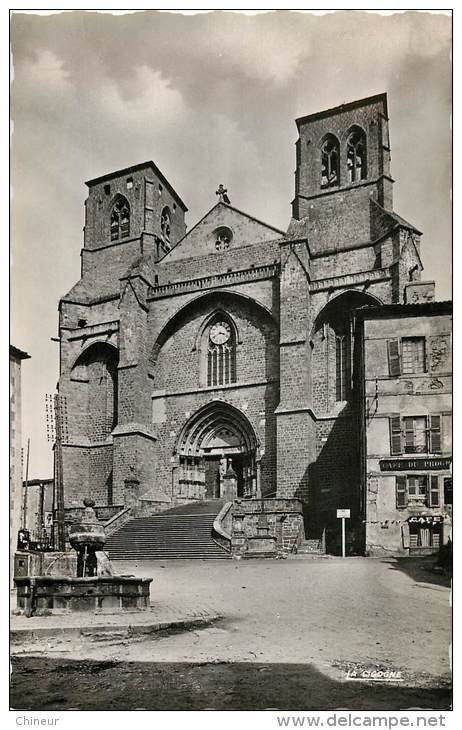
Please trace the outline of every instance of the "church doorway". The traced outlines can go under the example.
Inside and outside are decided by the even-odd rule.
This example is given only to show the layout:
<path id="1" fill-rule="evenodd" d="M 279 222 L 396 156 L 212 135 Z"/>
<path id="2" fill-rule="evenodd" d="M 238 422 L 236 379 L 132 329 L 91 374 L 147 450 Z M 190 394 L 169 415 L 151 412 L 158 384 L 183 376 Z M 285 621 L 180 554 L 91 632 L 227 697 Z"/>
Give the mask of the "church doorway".
<path id="1" fill-rule="evenodd" d="M 242 498 L 256 496 L 258 489 L 257 441 L 252 427 L 247 418 L 237 409 L 225 403 L 213 402 L 196 413 L 184 426 L 178 444 L 179 470 L 177 492 L 177 496 L 200 499 L 217 499 Z"/>
<path id="2" fill-rule="evenodd" d="M 223 495 L 223 485 L 224 477 L 234 472 L 236 483 L 236 495 L 240 498 L 250 495 L 252 491 L 252 480 L 251 458 L 244 454 L 227 454 L 223 453 L 218 456 L 204 456 L 204 465 L 205 499 L 220 499 Z"/>

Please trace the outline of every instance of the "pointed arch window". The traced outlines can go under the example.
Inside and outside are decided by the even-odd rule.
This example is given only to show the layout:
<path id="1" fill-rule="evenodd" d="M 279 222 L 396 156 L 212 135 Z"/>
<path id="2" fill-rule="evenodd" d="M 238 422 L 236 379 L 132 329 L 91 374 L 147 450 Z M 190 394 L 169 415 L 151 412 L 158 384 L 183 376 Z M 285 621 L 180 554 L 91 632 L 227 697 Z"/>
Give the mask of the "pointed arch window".
<path id="1" fill-rule="evenodd" d="M 342 401 L 347 400 L 349 394 L 349 390 L 348 386 L 349 382 L 349 357 L 347 336 L 343 334 L 335 336 L 336 352 L 336 401 Z"/>
<path id="2" fill-rule="evenodd" d="M 130 233 L 130 208 L 127 200 L 121 196 L 118 197 L 113 206 L 111 213 L 110 230 L 111 228 L 111 241 L 115 241 L 124 238 L 129 237 Z"/>
<path id="3" fill-rule="evenodd" d="M 171 223 L 171 215 L 170 210 L 167 206 L 162 209 L 160 222 L 162 238 L 163 238 L 164 242 L 170 245 Z"/>
<path id="4" fill-rule="evenodd" d="M 236 336 L 235 329 L 232 322 L 225 316 L 219 314 L 210 324 L 208 328 L 207 339 L 207 386 L 216 386 L 230 384 L 236 382 Z"/>
<path id="5" fill-rule="evenodd" d="M 359 129 L 354 129 L 347 138 L 347 168 L 348 180 L 350 183 L 365 179 L 367 175 L 366 156 L 366 140 L 364 132 Z"/>
<path id="6" fill-rule="evenodd" d="M 340 157 L 339 150 L 339 145 L 338 141 L 334 135 L 327 135 L 321 147 L 321 186 L 324 187 L 339 186 L 339 161 Z"/>

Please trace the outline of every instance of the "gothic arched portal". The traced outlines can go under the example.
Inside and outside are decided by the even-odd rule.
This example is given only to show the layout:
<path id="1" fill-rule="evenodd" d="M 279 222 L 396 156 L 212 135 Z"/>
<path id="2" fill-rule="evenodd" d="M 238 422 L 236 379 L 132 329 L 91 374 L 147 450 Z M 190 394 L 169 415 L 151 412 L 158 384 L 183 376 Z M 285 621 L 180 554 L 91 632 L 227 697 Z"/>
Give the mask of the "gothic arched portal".
<path id="1" fill-rule="evenodd" d="M 258 484 L 257 473 L 259 466 L 257 452 L 258 442 L 253 428 L 246 416 L 238 409 L 225 402 L 213 401 L 197 411 L 184 425 L 176 445 L 176 455 L 179 461 L 179 470 L 177 488 L 179 497 L 206 499 L 225 498 L 225 480 L 230 477 L 236 480 L 237 496 L 242 497 L 256 496 Z"/>

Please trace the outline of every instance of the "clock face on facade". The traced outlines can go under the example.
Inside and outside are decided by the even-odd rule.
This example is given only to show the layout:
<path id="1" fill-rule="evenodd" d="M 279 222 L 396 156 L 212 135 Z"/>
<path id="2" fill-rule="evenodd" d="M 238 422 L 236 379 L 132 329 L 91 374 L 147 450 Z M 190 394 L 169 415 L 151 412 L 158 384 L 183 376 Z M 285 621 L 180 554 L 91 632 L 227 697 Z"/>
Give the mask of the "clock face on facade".
<path id="1" fill-rule="evenodd" d="M 230 337 L 231 333 L 231 329 L 230 325 L 226 322 L 220 321 L 222 322 L 218 322 L 211 327 L 210 334 L 210 338 L 213 343 L 219 345 L 226 343 Z"/>

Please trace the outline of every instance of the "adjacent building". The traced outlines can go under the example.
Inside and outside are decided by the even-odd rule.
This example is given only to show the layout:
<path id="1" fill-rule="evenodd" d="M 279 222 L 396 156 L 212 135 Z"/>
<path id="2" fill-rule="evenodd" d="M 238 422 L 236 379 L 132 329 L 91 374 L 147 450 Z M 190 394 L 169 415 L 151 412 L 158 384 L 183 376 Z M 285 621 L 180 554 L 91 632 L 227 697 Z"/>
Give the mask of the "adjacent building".
<path id="1" fill-rule="evenodd" d="M 39 545 L 48 547 L 53 544 L 54 481 L 53 479 L 39 479 L 35 478 L 23 483 L 23 490 L 24 497 L 23 501 L 24 513 L 23 525 L 28 532 L 31 545 Z"/>
<path id="2" fill-rule="evenodd" d="M 21 397 L 21 369 L 22 361 L 31 358 L 29 354 L 11 345 L 9 349 L 10 377 L 10 450 L 9 454 L 10 462 L 10 577 L 11 585 L 14 565 L 14 555 L 17 544 L 18 532 L 21 527 L 23 500 L 22 483 L 22 428 Z"/>
<path id="3" fill-rule="evenodd" d="M 421 555 L 435 552 L 451 538 L 452 508 L 452 302 L 434 302 L 432 283 L 410 284 L 406 287 L 406 303 L 361 309 L 357 315 L 357 330 L 359 357 L 360 422 L 362 451 L 361 497 L 363 501 L 366 553 L 372 555 L 394 554 Z"/>

